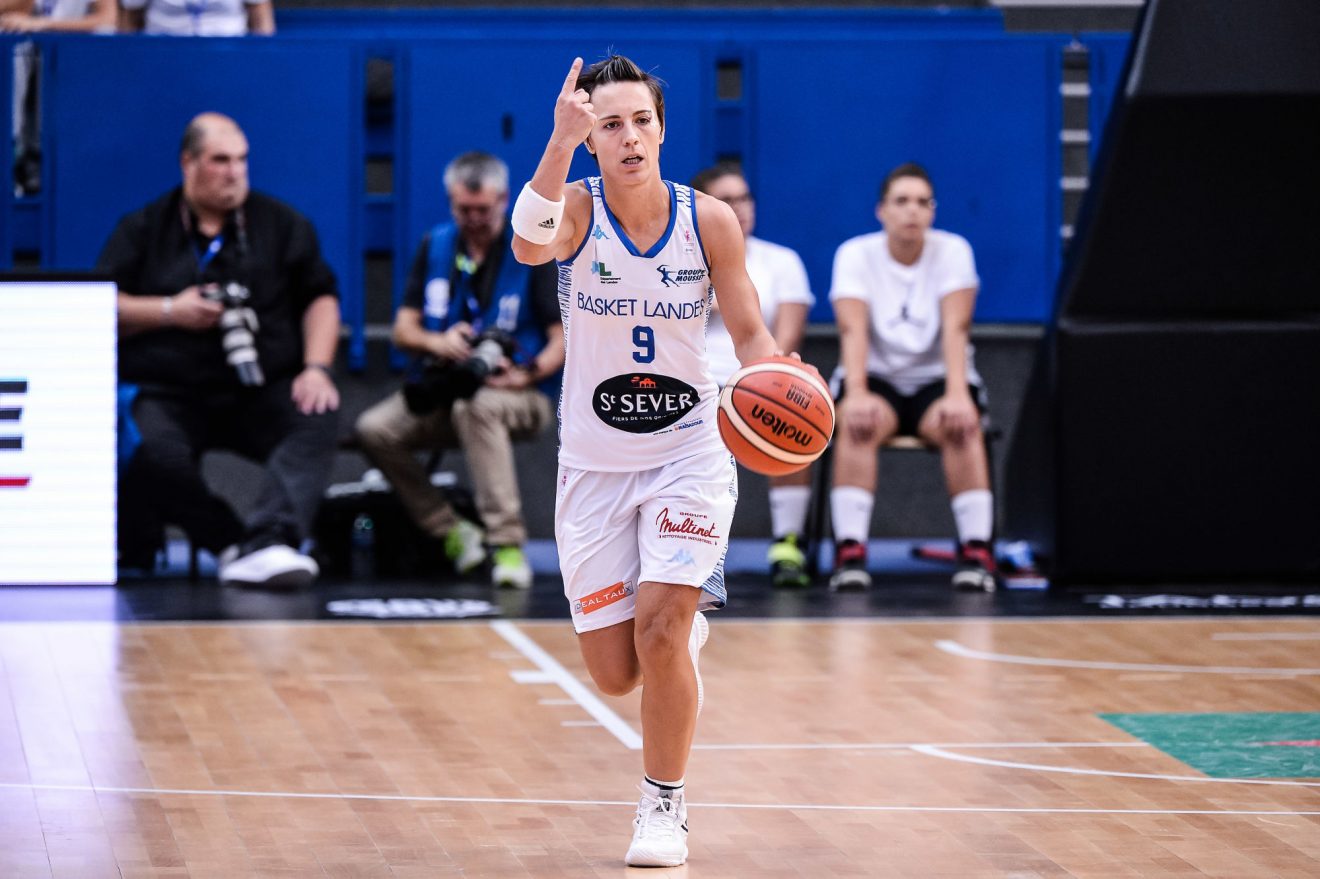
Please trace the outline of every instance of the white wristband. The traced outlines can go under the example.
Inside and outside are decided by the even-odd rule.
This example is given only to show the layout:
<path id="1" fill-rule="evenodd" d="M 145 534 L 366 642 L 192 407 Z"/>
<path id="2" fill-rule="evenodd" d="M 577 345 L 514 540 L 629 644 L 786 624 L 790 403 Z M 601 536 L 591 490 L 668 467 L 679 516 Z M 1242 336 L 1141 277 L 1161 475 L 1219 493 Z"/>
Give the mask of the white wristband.
<path id="1" fill-rule="evenodd" d="M 514 232 L 531 243 L 540 245 L 549 244 L 556 238 L 561 223 L 565 205 L 564 197 L 554 202 L 547 200 L 532 189 L 529 183 L 524 185 L 515 203 L 512 214 L 512 227 Z"/>

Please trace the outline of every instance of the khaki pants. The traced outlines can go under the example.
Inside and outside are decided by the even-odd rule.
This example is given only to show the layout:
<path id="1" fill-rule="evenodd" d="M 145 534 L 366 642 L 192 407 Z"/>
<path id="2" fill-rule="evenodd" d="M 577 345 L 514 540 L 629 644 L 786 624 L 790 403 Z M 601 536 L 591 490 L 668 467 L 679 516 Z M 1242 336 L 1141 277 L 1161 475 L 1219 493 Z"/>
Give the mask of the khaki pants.
<path id="1" fill-rule="evenodd" d="M 366 455 L 392 484 L 408 512 L 424 531 L 441 538 L 459 519 L 440 491 L 430 484 L 430 476 L 416 456 L 416 451 L 455 448 L 465 453 L 474 484 L 477 508 L 484 521 L 490 545 L 522 545 L 527 540 L 511 442 L 532 437 L 546 427 L 553 415 L 550 401 L 541 391 L 482 388 L 472 399 L 457 401 L 451 409 L 418 416 L 408 409 L 401 392 L 396 392 L 362 414 L 356 424 L 356 433 Z"/>

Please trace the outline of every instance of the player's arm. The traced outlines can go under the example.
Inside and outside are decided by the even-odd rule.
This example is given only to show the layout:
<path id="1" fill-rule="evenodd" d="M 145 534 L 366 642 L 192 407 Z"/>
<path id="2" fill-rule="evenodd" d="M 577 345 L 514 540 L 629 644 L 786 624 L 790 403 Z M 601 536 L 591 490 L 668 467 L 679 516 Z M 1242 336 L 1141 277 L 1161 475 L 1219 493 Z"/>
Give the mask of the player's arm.
<path id="1" fill-rule="evenodd" d="M 805 335 L 805 328 L 809 307 L 803 303 L 780 303 L 777 308 L 774 322 L 773 333 L 777 346 L 782 351 L 795 351 L 800 349 Z"/>
<path id="2" fill-rule="evenodd" d="M 966 288 L 946 294 L 940 301 L 942 355 L 946 372 L 945 395 L 937 402 L 941 426 L 953 439 L 958 439 L 974 428 L 979 415 L 968 389 L 967 368 L 967 351 L 977 292 L 977 288 Z"/>
<path id="3" fill-rule="evenodd" d="M 742 365 L 777 353 L 775 340 L 764 324 L 757 292 L 746 270 L 744 238 L 736 217 L 728 205 L 699 191 L 696 196 L 697 221 L 700 227 L 712 284 L 719 298 L 722 317 L 734 344 L 735 353 Z"/>
<path id="4" fill-rule="evenodd" d="M 839 424 L 858 442 L 869 442 L 875 438 L 880 416 L 880 398 L 868 387 L 868 369 L 870 322 L 870 308 L 867 300 L 856 298 L 837 298 L 833 303 L 840 341 L 840 361 L 843 367 L 844 397 L 839 408 Z"/>
<path id="5" fill-rule="evenodd" d="M 779 293 L 774 325 L 770 327 L 780 351 L 798 351 L 803 344 L 808 315 L 813 300 L 805 267 L 795 252 L 788 251 L 792 259 L 786 258 L 776 271 L 775 284 Z"/>
<path id="6" fill-rule="evenodd" d="M 570 256 L 579 240 L 578 228 L 590 221 L 591 197 L 582 187 L 566 187 L 566 180 L 575 150 L 590 134 L 597 120 L 586 91 L 575 86 L 583 63 L 580 57 L 574 60 L 557 99 L 554 114 L 554 128 L 532 179 L 519 194 L 514 206 L 512 224 L 514 234 L 512 246 L 515 257 L 524 264 L 535 265 Z"/>
<path id="7" fill-rule="evenodd" d="M 268 1 L 247 5 L 247 13 L 249 34 L 269 36 L 275 34 L 276 28 L 275 18 L 272 3 Z"/>

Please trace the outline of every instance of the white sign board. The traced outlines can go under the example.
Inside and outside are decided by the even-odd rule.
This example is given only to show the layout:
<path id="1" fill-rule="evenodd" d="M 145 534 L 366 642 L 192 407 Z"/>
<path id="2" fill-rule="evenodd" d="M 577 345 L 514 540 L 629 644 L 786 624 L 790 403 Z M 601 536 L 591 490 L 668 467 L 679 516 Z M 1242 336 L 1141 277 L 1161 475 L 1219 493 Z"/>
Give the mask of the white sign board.
<path id="1" fill-rule="evenodd" d="M 108 584 L 116 581 L 116 287 L 109 281 L 17 281 L 0 279 L 0 584 Z"/>

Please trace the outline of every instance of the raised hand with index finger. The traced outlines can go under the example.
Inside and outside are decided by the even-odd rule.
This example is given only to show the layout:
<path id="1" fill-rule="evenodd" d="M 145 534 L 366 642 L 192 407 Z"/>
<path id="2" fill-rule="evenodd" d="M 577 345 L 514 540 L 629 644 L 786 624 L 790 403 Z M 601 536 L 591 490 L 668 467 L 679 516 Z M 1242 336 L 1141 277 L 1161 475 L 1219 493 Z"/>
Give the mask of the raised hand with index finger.
<path id="1" fill-rule="evenodd" d="M 553 141 L 564 146 L 575 147 L 584 142 L 591 133 L 597 120 L 589 96 L 585 90 L 577 87 L 577 82 L 584 60 L 578 56 L 574 61 L 559 93 L 555 108 Z"/>

